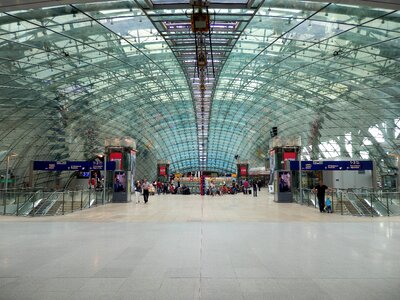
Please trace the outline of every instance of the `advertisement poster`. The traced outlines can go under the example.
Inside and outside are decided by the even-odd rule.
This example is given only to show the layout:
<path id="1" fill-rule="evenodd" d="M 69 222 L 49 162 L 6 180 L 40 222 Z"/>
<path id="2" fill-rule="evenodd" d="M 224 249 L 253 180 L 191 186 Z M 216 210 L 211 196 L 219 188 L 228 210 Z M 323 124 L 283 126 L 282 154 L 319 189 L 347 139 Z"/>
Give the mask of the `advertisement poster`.
<path id="1" fill-rule="evenodd" d="M 136 168 L 136 152 L 133 150 L 131 150 L 130 153 L 130 157 L 131 179 L 131 192 L 135 191 L 135 186 Z"/>
<path id="2" fill-rule="evenodd" d="M 115 172 L 114 179 L 114 192 L 126 192 L 126 176 L 125 172 Z"/>
<path id="3" fill-rule="evenodd" d="M 291 192 L 291 177 L 290 172 L 280 171 L 279 174 L 278 183 L 279 181 L 279 192 Z"/>
<path id="4" fill-rule="evenodd" d="M 243 176 L 247 176 L 247 166 L 245 165 L 240 165 L 240 175 Z"/>
<path id="5" fill-rule="evenodd" d="M 270 152 L 270 167 L 271 173 L 273 173 L 275 169 L 275 151 L 273 150 L 271 151 Z"/>
<path id="6" fill-rule="evenodd" d="M 115 161 L 116 165 L 116 167 L 115 165 L 116 170 L 122 170 L 122 153 L 120 152 L 111 152 L 109 158 L 110 156 L 110 161 Z"/>
<path id="7" fill-rule="evenodd" d="M 160 165 L 159 168 L 159 175 L 161 176 L 165 176 L 166 174 L 166 166 L 164 166 Z"/>
<path id="8" fill-rule="evenodd" d="M 284 152 L 283 157 L 285 162 L 287 160 L 292 161 L 296 160 L 296 152 Z"/>

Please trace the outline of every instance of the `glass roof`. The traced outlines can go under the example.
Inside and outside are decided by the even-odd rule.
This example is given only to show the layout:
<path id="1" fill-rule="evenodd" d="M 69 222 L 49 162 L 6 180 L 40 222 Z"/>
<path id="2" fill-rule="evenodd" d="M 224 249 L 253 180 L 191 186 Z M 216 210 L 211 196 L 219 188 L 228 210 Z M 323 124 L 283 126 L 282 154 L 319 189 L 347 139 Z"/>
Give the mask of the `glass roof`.
<path id="1" fill-rule="evenodd" d="M 195 41 L 200 39 L 191 30 L 192 5 L 187 1 L 142 0 L 86 3 L 37 8 L 17 5 L 0 13 L 0 122 L 1 151 L 11 151 L 19 154 L 12 161 L 12 168 L 22 182 L 28 177 L 30 160 L 68 160 L 89 159 L 104 151 L 104 139 L 111 137 L 131 136 L 136 139 L 138 147 L 138 176 L 155 178 L 157 160 L 169 160 L 172 173 L 203 170 L 231 173 L 236 171 L 236 155 L 250 163 L 250 167 L 263 166 L 268 156 L 271 127 L 276 126 L 281 137 L 301 137 L 303 159 L 335 158 L 340 157 L 374 159 L 381 173 L 395 171 L 399 154 L 400 112 L 399 94 L 400 14 L 392 5 L 359 6 L 315 1 L 209 1 L 210 31 L 202 36 L 201 44 L 206 48 L 207 63 L 202 77 L 199 71 Z M 0 170 L 5 170 L 7 161 L 3 157 Z"/>

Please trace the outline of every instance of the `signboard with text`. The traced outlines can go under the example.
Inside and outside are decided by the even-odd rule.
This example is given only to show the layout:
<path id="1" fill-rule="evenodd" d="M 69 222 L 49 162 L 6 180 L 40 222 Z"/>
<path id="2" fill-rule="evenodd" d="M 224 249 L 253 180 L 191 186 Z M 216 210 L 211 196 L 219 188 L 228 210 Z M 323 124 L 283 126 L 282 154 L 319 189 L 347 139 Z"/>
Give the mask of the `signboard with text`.
<path id="1" fill-rule="evenodd" d="M 57 161 L 33 161 L 33 170 L 57 171 L 79 171 L 100 170 L 104 170 L 104 163 L 101 161 L 63 161 L 65 162 Z M 109 161 L 107 164 L 107 170 L 115 170 L 115 162 Z"/>
<path id="2" fill-rule="evenodd" d="M 306 171 L 326 170 L 329 171 L 350 171 L 369 170 L 373 170 L 373 161 L 363 161 L 353 160 L 351 161 L 301 161 L 301 170 Z M 290 170 L 294 171 L 299 170 L 299 161 L 290 161 Z"/>

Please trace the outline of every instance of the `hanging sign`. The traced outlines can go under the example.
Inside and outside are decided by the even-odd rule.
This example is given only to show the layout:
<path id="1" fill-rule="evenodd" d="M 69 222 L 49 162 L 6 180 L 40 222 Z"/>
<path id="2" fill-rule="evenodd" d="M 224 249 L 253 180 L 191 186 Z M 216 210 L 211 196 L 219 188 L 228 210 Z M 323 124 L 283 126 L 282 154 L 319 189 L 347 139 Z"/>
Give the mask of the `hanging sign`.
<path id="1" fill-rule="evenodd" d="M 62 161 L 64 162 L 56 161 L 33 161 L 33 170 L 57 171 L 79 171 L 100 170 L 104 170 L 104 163 L 101 161 Z M 107 161 L 107 170 L 115 170 L 115 162 Z"/>
<path id="2" fill-rule="evenodd" d="M 350 171 L 369 170 L 373 170 L 373 161 L 357 160 L 351 161 L 301 161 L 301 170 L 306 171 L 324 170 L 333 171 Z M 290 161 L 290 170 L 294 171 L 299 170 L 299 161 Z"/>

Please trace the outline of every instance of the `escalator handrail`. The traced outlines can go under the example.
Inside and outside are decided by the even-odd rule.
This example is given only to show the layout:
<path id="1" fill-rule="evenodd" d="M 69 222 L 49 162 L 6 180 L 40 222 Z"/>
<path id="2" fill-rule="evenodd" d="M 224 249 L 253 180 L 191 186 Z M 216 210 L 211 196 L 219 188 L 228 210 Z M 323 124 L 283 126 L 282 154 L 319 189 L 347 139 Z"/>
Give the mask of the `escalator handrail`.
<path id="1" fill-rule="evenodd" d="M 364 205 L 366 204 L 362 201 L 365 199 L 356 193 L 355 192 L 351 192 L 351 194 L 355 194 L 354 195 L 358 201 L 358 202 L 362 203 L 363 207 L 366 208 L 368 208 Z"/>
<path id="2" fill-rule="evenodd" d="M 394 213 L 390 210 L 390 209 L 375 193 L 372 193 L 370 194 L 376 202 L 375 203 L 377 202 L 381 204 L 385 208 L 387 213 L 389 213 L 389 215 Z"/>
<path id="3" fill-rule="evenodd" d="M 345 195 L 348 201 L 351 202 L 352 206 L 355 208 L 359 215 L 366 215 L 361 211 L 359 210 L 361 210 L 359 206 L 356 203 L 356 201 L 350 198 L 349 195 L 355 195 L 357 199 L 358 199 L 355 193 L 353 192 L 349 192 L 345 193 Z"/>
<path id="4" fill-rule="evenodd" d="M 362 204 L 365 209 L 370 210 L 370 214 L 380 215 L 380 212 L 374 207 L 373 202 L 373 200 L 370 204 L 368 201 L 368 199 L 365 199 L 364 196 L 361 196 L 356 193 L 353 193 L 356 197 L 358 200 L 358 202 Z M 369 194 L 372 195 L 372 193 Z M 368 203 L 368 205 L 365 204 Z M 356 204 L 357 206 L 357 203 Z"/>
<path id="5" fill-rule="evenodd" d="M 38 212 L 45 204 L 50 196 L 46 198 L 44 197 L 41 199 L 44 201 L 41 201 L 40 205 L 35 206 L 35 211 L 33 215 L 36 216 Z"/>
<path id="6" fill-rule="evenodd" d="M 50 205 L 47 206 L 49 207 L 45 209 L 45 213 L 42 213 L 44 216 L 51 207 L 58 199 L 52 200 L 51 199 L 56 193 L 60 193 L 56 191 L 53 191 L 49 196 L 43 199 L 44 200 L 41 205 L 37 208 L 34 214 L 34 216 L 36 216 L 42 207 L 50 201 L 51 201 Z"/>
<path id="7" fill-rule="evenodd" d="M 18 209 L 18 215 L 21 215 L 21 210 L 24 209 L 24 208 L 27 204 L 29 207 L 28 211 L 22 215 L 29 215 L 31 211 L 32 207 L 31 203 L 35 200 L 38 193 L 42 192 L 42 190 L 39 190 L 31 194 L 30 197 L 26 200 L 24 204 Z"/>

